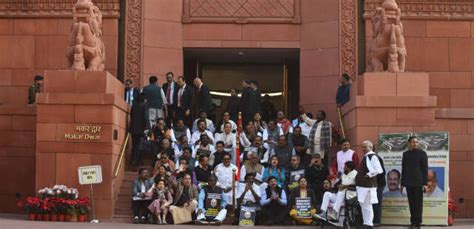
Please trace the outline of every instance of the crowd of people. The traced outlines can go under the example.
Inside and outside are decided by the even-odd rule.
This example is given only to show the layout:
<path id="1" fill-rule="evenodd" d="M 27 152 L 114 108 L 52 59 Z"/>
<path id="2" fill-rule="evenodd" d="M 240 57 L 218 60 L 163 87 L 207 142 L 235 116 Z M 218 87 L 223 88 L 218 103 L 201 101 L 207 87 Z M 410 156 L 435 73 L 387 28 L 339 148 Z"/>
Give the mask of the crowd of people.
<path id="1" fill-rule="evenodd" d="M 308 225 L 320 221 L 339 223 L 349 190 L 355 191 L 360 214 L 360 223 L 367 227 L 380 225 L 382 194 L 386 184 L 386 175 L 382 159 L 373 150 L 373 145 L 369 140 L 361 143 L 364 156 L 359 160 L 358 154 L 352 150 L 348 139 L 340 139 L 335 143 L 333 124 L 326 120 L 326 113 L 322 110 L 317 111 L 315 118 L 300 105 L 298 117 L 290 121 L 283 111 L 275 111 L 267 96 L 262 97 L 256 81 L 243 81 L 240 98 L 238 89 L 232 89 L 229 101 L 220 118 L 216 120 L 209 89 L 200 78 L 195 78 L 192 85 L 187 85 L 183 76 L 175 77 L 170 71 L 166 76 L 166 82 L 160 87 L 155 76 L 149 77 L 149 84 L 142 89 L 130 87 L 131 81 L 126 82 L 125 100 L 131 104 L 130 121 L 130 131 L 132 135 L 132 166 L 140 166 L 138 179 L 133 183 L 132 206 L 135 223 L 152 222 L 159 224 L 175 223 L 220 224 L 230 215 L 236 224 L 242 219 L 254 218 L 255 224 L 273 225 L 300 224 Z M 336 98 L 338 108 L 349 101 L 349 77 L 344 74 Z M 408 187 L 408 197 L 415 204 L 419 204 L 419 193 L 404 179 L 400 182 Z M 142 165 L 143 155 L 151 155 L 152 163 L 149 167 Z M 415 226 L 419 224 L 419 209 L 415 209 L 412 222 Z M 329 155 L 336 144 L 340 148 L 329 161 Z M 416 183 L 426 185 L 426 180 L 420 179 Z M 392 179 L 394 172 L 389 172 L 387 179 Z M 411 150 L 418 152 L 415 145 Z"/>

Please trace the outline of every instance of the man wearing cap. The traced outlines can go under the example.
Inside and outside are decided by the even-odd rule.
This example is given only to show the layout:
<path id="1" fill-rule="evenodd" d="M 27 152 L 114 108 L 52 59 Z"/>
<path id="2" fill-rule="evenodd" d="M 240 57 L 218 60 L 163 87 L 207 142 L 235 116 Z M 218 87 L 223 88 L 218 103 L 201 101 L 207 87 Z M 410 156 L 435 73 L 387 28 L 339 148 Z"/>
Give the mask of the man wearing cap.
<path id="1" fill-rule="evenodd" d="M 348 74 L 343 72 L 341 81 L 337 91 L 336 100 L 337 107 L 341 107 L 342 106 L 348 102 L 350 98 L 350 87 L 351 85 L 349 81 L 350 81 L 350 78 Z"/>
<path id="2" fill-rule="evenodd" d="M 40 93 L 43 91 L 43 87 L 44 77 L 40 75 L 36 75 L 34 78 L 34 83 L 29 87 L 28 100 L 28 105 L 35 105 L 36 93 Z"/>

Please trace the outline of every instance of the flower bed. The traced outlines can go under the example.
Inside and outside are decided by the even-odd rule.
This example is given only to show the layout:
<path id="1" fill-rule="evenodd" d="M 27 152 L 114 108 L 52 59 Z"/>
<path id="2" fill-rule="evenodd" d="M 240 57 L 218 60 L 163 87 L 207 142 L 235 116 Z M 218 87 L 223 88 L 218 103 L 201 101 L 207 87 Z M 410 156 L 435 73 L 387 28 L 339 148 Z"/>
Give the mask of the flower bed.
<path id="1" fill-rule="evenodd" d="M 63 185 L 56 185 L 52 188 L 47 187 L 39 190 L 37 196 L 33 197 L 27 197 L 26 200 L 21 201 L 19 204 L 25 211 L 28 215 L 28 220 L 49 221 L 61 221 L 70 222 L 68 221 L 86 222 L 89 211 L 89 198 L 87 197 L 79 198 L 78 190 L 74 188 L 69 188 Z"/>

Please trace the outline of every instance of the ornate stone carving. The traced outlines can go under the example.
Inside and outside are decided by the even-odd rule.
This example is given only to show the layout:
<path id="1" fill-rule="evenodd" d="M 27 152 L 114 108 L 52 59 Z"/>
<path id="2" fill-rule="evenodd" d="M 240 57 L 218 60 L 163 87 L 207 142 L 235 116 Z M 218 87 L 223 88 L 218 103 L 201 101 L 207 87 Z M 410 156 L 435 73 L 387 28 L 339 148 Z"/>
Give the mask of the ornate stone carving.
<path id="1" fill-rule="evenodd" d="M 405 19 L 438 19 L 461 20 L 470 20 L 474 19 L 474 1 L 470 0 L 398 0 L 398 5 L 402 12 L 402 17 Z M 370 18 L 376 8 L 380 5 L 383 0 L 365 0 L 365 12 L 364 16 L 367 18 Z"/>
<path id="2" fill-rule="evenodd" d="M 300 23 L 300 0 L 184 0 L 183 23 L 200 22 L 217 22 L 240 23 L 258 22 L 259 23 Z"/>
<path id="3" fill-rule="evenodd" d="M 340 35 L 341 33 L 340 42 L 340 58 L 341 72 L 348 73 L 351 77 L 355 77 L 357 74 L 357 9 L 357 0 L 340 0 Z"/>
<path id="4" fill-rule="evenodd" d="M 127 79 L 131 79 L 133 82 L 133 86 L 140 86 L 140 79 L 142 72 L 142 32 L 143 20 L 142 22 L 143 14 L 143 4 L 142 0 L 127 0 L 126 25 L 126 36 L 125 59 L 125 72 L 124 83 Z"/>
<path id="5" fill-rule="evenodd" d="M 376 9 L 371 19 L 374 33 L 374 39 L 369 49 L 367 72 L 380 72 L 384 71 L 393 72 L 405 72 L 405 61 L 407 53 L 405 45 L 405 41 L 403 35 L 403 25 L 401 21 L 401 12 L 395 0 L 384 0 L 381 6 Z"/>
<path id="6" fill-rule="evenodd" d="M 71 8 L 75 5 L 76 1 L 74 0 L 5 0 L 0 2 L 0 17 L 21 17 L 19 18 L 28 17 L 47 17 L 49 18 L 54 17 L 67 18 L 71 17 Z M 120 14 L 120 0 L 94 0 L 94 4 L 101 9 L 104 18 L 118 18 Z"/>
<path id="7" fill-rule="evenodd" d="M 69 41 L 69 45 L 67 51 L 67 55 L 70 67 L 73 70 L 80 70 L 103 71 L 105 68 L 105 47 L 102 38 L 102 15 L 98 7 L 93 4 L 91 0 L 77 0 L 77 2 L 73 8 L 73 23 L 71 26 Z"/>

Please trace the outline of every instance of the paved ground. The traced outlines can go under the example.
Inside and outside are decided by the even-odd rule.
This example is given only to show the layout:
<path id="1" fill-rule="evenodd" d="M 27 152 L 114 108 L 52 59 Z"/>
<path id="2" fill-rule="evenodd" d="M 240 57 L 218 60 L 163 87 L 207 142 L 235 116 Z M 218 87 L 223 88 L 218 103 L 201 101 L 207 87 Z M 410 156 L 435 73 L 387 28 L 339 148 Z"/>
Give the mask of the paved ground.
<path id="1" fill-rule="evenodd" d="M 45 222 L 27 221 L 25 215 L 12 215 L 0 214 L 0 229 L 47 229 L 65 228 L 69 229 L 82 228 L 108 228 L 112 229 L 139 228 L 145 228 L 143 229 L 162 227 L 160 228 L 169 227 L 173 227 L 169 229 L 195 229 L 196 227 L 207 228 L 203 226 L 187 225 L 170 225 L 166 226 L 150 225 L 139 225 L 120 223 L 116 223 L 102 222 L 98 224 L 82 223 L 72 223 L 50 222 Z M 457 220 L 456 225 L 449 228 L 463 229 L 474 229 L 474 220 Z M 290 229 L 294 229 L 315 228 L 315 226 L 310 227 L 298 226 L 271 226 L 273 227 L 265 226 L 257 226 L 261 229 L 271 228 Z M 382 228 L 392 229 L 404 228 L 408 228 L 406 227 L 383 226 Z M 229 226 L 220 226 L 215 228 L 243 228 L 236 226 Z M 435 228 L 439 229 L 443 227 L 422 227 L 425 228 Z"/>

